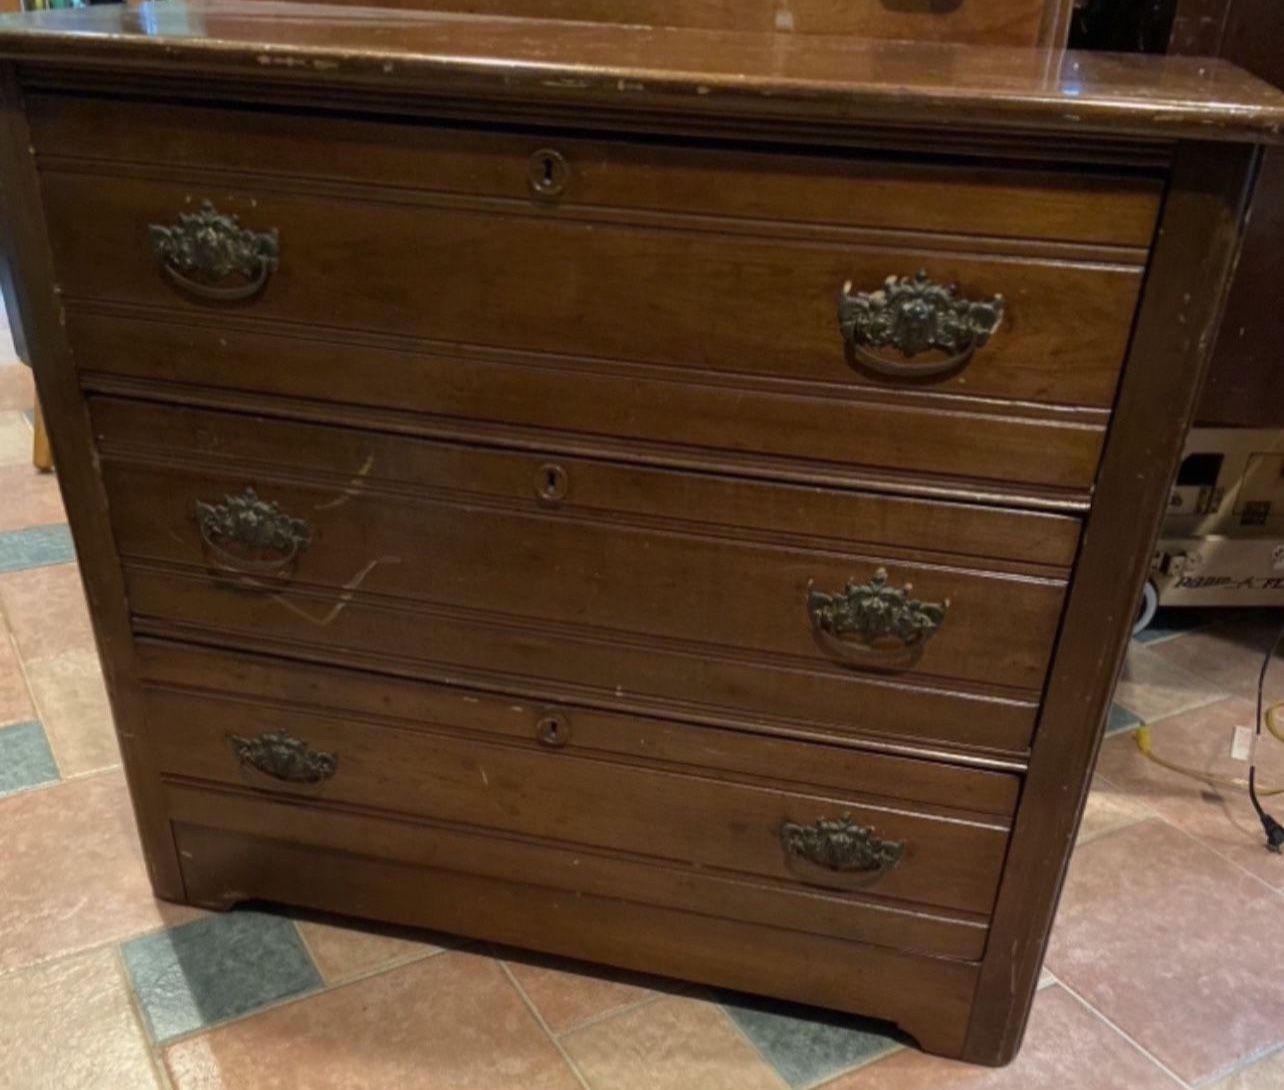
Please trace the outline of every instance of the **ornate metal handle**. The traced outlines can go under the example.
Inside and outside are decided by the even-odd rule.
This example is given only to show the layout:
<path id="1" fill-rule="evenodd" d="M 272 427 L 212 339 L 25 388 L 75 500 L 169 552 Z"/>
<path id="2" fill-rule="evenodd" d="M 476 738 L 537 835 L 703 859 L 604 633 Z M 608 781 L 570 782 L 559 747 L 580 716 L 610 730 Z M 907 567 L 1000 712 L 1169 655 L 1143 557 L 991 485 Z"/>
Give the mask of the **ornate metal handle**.
<path id="1" fill-rule="evenodd" d="M 828 871 L 848 875 L 855 874 L 869 881 L 876 879 L 896 865 L 904 853 L 904 843 L 879 839 L 872 828 L 855 824 L 848 814 L 836 819 L 822 818 L 806 826 L 787 821 L 781 825 L 780 838 L 787 858 L 792 861 L 801 860 Z"/>
<path id="2" fill-rule="evenodd" d="M 298 555 L 312 540 L 312 529 L 305 520 L 284 514 L 277 504 L 261 500 L 251 486 L 238 496 L 226 496 L 223 504 L 210 504 L 197 501 L 196 515 L 207 560 L 218 570 L 234 574 L 268 578 L 291 574 Z"/>
<path id="3" fill-rule="evenodd" d="M 284 731 L 263 733 L 251 739 L 233 734 L 228 734 L 228 741 L 238 761 L 278 780 L 294 783 L 315 784 L 331 778 L 337 771 L 338 757 L 334 754 L 314 750 L 305 742 Z"/>
<path id="4" fill-rule="evenodd" d="M 180 214 L 176 225 L 149 224 L 149 237 L 167 278 L 198 297 L 226 302 L 247 299 L 258 293 L 279 263 L 278 231 L 257 232 L 241 227 L 238 217 L 220 213 L 206 200 L 197 212 Z M 241 283 L 222 284 L 233 273 L 243 278 Z"/>
<path id="5" fill-rule="evenodd" d="M 912 278 L 889 276 L 880 291 L 851 293 L 851 281 L 843 286 L 838 305 L 839 327 L 855 358 L 872 371 L 896 377 L 929 377 L 949 373 L 967 365 L 976 349 L 984 346 L 1000 325 L 1006 304 L 1001 294 L 989 300 L 976 301 L 958 298 L 956 286 L 938 284 L 928 278 L 925 269 Z M 948 353 L 945 359 L 914 363 L 891 360 L 869 349 L 892 347 L 908 359 L 932 349 Z"/>
<path id="6" fill-rule="evenodd" d="M 869 583 L 848 582 L 842 591 L 833 594 L 811 589 L 808 596 L 807 608 L 815 636 L 823 648 L 844 661 L 864 665 L 898 666 L 911 664 L 919 657 L 927 641 L 939 630 L 945 619 L 950 605 L 949 598 L 940 603 L 924 602 L 911 598 L 912 585 L 907 583 L 900 589 L 889 586 L 887 569 L 879 567 Z"/>

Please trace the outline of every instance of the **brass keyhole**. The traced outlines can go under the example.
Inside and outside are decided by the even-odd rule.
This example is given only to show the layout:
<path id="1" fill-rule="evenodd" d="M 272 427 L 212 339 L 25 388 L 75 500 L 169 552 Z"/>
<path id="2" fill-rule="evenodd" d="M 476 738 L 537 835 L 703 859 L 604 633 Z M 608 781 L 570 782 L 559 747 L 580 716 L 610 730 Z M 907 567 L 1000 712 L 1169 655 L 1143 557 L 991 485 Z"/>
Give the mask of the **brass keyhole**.
<path id="1" fill-rule="evenodd" d="M 565 716 L 559 713 L 549 713 L 539 720 L 536 733 L 538 741 L 542 744 L 554 748 L 560 748 L 568 743 L 570 735 L 569 723 Z"/>
<path id="2" fill-rule="evenodd" d="M 566 471 L 559 465 L 552 463 L 548 463 L 539 467 L 535 474 L 535 489 L 540 499 L 547 503 L 554 504 L 559 503 L 565 498 L 568 488 L 568 480 Z"/>
<path id="3" fill-rule="evenodd" d="M 533 191 L 540 196 L 550 197 L 560 195 L 565 188 L 570 176 L 570 167 L 564 156 L 554 149 L 539 149 L 531 156 L 528 167 L 528 181 Z"/>

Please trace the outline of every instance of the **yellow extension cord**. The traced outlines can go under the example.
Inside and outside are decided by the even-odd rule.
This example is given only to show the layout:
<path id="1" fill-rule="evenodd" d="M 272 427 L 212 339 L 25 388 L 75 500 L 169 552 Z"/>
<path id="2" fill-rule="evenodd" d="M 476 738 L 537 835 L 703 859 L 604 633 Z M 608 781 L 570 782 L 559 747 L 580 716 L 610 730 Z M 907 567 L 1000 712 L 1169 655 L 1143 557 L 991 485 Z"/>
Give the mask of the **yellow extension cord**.
<path id="1" fill-rule="evenodd" d="M 1134 731 L 1134 737 L 1141 753 L 1150 760 L 1164 768 L 1208 783 L 1248 790 L 1249 785 L 1247 779 L 1217 775 L 1189 768 L 1167 760 L 1153 752 L 1150 726 L 1143 723 Z M 1284 701 L 1279 701 L 1266 708 L 1264 720 L 1267 731 L 1280 742 L 1284 742 L 1284 724 L 1276 719 L 1284 719 Z M 1284 787 L 1270 788 L 1259 787 L 1256 794 L 1260 797 L 1284 795 Z"/>

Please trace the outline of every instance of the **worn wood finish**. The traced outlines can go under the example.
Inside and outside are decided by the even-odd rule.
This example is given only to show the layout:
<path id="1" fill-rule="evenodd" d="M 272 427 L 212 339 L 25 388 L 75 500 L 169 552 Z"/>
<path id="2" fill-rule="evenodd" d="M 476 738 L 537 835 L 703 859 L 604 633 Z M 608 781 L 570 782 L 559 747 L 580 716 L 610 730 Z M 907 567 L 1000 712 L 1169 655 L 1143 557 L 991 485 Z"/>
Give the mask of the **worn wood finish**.
<path id="1" fill-rule="evenodd" d="M 703 529 L 739 537 L 745 530 L 844 547 L 911 549 L 915 557 L 1005 561 L 1036 574 L 1065 575 L 1078 552 L 1080 520 L 1065 515 L 957 502 L 938 502 L 901 496 L 690 473 L 680 475 L 636 464 L 634 459 L 611 460 L 477 447 L 474 443 L 422 440 L 347 426 L 339 429 L 260 415 L 204 410 L 154 402 L 94 396 L 89 403 L 95 438 L 106 461 L 123 464 L 199 468 L 210 473 L 241 473 L 250 479 L 266 465 L 282 479 L 336 487 L 346 495 L 418 493 L 429 497 L 504 505 L 530 513 L 626 518 L 640 524 Z M 561 470 L 563 495 L 546 496 L 549 470 Z"/>
<path id="2" fill-rule="evenodd" d="M 1074 579 L 995 916 L 995 930 L 1005 938 L 988 946 L 964 1056 L 980 1061 L 1010 1058 L 1019 1046 L 1100 741 L 1100 725 L 1107 714 L 1178 457 L 1183 444 L 1239 248 L 1244 209 L 1259 155 L 1256 148 L 1184 146 L 1175 166 L 1120 399 L 1099 478 L 1097 501 L 1086 525 L 1083 548 Z"/>
<path id="3" fill-rule="evenodd" d="M 1163 182 L 1155 169 L 1062 171 L 1033 165 L 976 166 L 964 173 L 922 155 L 892 156 L 866 150 L 846 154 L 785 147 L 770 150 L 730 140 L 696 143 L 678 138 L 592 139 L 579 130 L 534 134 L 499 125 L 482 127 L 310 114 L 298 115 L 164 103 L 133 97 L 36 93 L 26 103 L 38 162 L 43 168 L 105 172 L 173 170 L 268 175 L 282 183 L 325 182 L 419 190 L 425 195 L 516 201 L 553 215 L 555 210 L 628 209 L 729 218 L 981 237 L 987 241 L 958 244 L 995 248 L 999 239 L 1015 239 L 1036 250 L 1058 242 L 1135 249 L 1140 264 L 1152 237 Z M 559 194 L 546 197 L 533 192 L 527 175 L 532 154 L 550 146 L 565 156 L 570 171 Z"/>
<path id="4" fill-rule="evenodd" d="M 837 297 L 848 281 L 856 291 L 879 291 L 889 276 L 912 276 L 921 269 L 941 284 L 956 284 L 966 299 L 1006 298 L 1007 321 L 964 369 L 932 387 L 971 394 L 1102 407 L 1112 402 L 1141 278 L 1140 264 L 959 253 L 939 248 L 927 234 L 900 245 L 825 231 L 818 236 L 777 222 L 742 231 L 733 224 L 580 215 L 565 209 L 552 216 L 538 204 L 500 211 L 463 203 L 443 207 L 429 200 L 320 196 L 278 191 L 258 181 L 222 178 L 216 187 L 196 175 L 170 182 L 129 176 L 109 184 L 100 176 L 44 170 L 42 177 L 61 286 L 71 305 L 85 301 L 206 312 L 209 306 L 159 276 L 148 226 L 167 225 L 211 195 L 219 211 L 238 215 L 249 230 L 277 230 L 288 258 L 257 297 L 237 308 L 244 316 L 267 322 L 373 330 L 449 343 L 851 384 L 854 370 L 838 326 Z M 93 233 L 77 229 L 76 214 L 97 224 Z M 527 164 L 517 161 L 512 170 L 524 178 Z"/>
<path id="5" fill-rule="evenodd" d="M 409 728 L 215 697 L 152 692 L 146 697 L 144 714 L 151 746 L 163 773 L 334 804 L 372 807 L 466 828 L 526 837 L 543 843 L 578 846 L 623 859 L 654 858 L 687 868 L 763 878 L 786 890 L 831 890 L 868 900 L 911 903 L 987 916 L 991 906 L 1008 840 L 1005 819 L 957 810 L 948 797 L 934 799 L 934 809 L 920 809 L 881 793 L 862 795 L 844 789 L 738 782 L 716 766 L 678 772 L 655 767 L 649 761 L 625 763 L 581 755 L 574 744 L 578 716 L 559 719 L 558 735 L 572 739 L 566 746 L 540 743 L 536 719 L 522 741 L 453 737 L 416 725 Z M 781 845 L 781 828 L 788 821 L 802 826 L 847 816 L 880 840 L 902 845 L 900 861 L 888 872 L 835 872 L 788 856 Z M 337 761 L 332 777 L 314 785 L 285 782 L 236 760 L 228 733 L 248 742 L 280 731 Z M 630 897 L 626 883 L 611 891 L 615 896 Z"/>
<path id="6" fill-rule="evenodd" d="M 80 306 L 68 308 L 67 329 L 90 386 L 151 397 L 159 382 L 170 383 L 169 398 L 230 405 L 238 390 L 291 398 L 289 402 L 248 401 L 252 410 L 333 419 L 359 406 L 418 411 L 412 427 L 442 435 L 466 426 L 469 440 L 482 440 L 484 424 L 501 437 L 568 452 L 610 434 L 609 447 L 639 460 L 729 458 L 745 469 L 772 460 L 772 477 L 792 463 L 806 482 L 838 478 L 855 485 L 889 480 L 957 493 L 971 489 L 1005 492 L 1037 490 L 1043 498 L 1084 506 L 1104 436 L 1106 413 L 1101 410 L 1044 409 L 1027 403 L 938 396 L 920 386 L 879 391 L 692 367 L 658 366 L 432 344 L 337 332 L 296 337 L 293 330 L 210 316 L 109 315 Z M 855 376 L 838 351 L 829 368 L 844 385 Z M 137 381 L 125 385 L 103 381 L 117 376 Z M 786 352 L 772 364 L 787 364 Z"/>
<path id="7" fill-rule="evenodd" d="M 914 0 L 850 0 L 840 6 L 824 0 L 641 0 L 393 0 L 384 7 L 513 17 L 664 26 L 767 33 L 836 34 L 875 38 L 984 43 L 1018 46 L 1063 44 L 1070 0 Z M 356 3 L 360 0 L 336 0 L 341 3 Z"/>
<path id="8" fill-rule="evenodd" d="M 49 438 L 70 523 L 115 720 L 125 726 L 118 733 L 148 872 L 158 896 L 182 901 L 184 889 L 160 785 L 151 756 L 128 725 L 137 721 L 134 653 L 122 571 L 115 551 L 107 510 L 107 498 L 96 466 L 87 410 L 77 384 L 56 295 L 51 289 L 55 281 L 47 235 L 42 225 L 43 210 L 21 95 L 13 66 L 5 65 L 0 72 L 0 219 L 7 267 L 14 275 L 7 299 L 15 306 L 32 363 L 38 397 L 49 422 Z"/>
<path id="9" fill-rule="evenodd" d="M 166 1 L 129 6 L 101 5 L 69 21 L 56 12 L 0 17 L 5 56 L 82 72 L 115 68 L 208 81 L 244 81 L 307 90 L 327 101 L 340 89 L 383 93 L 404 109 L 415 97 L 548 107 L 576 103 L 628 112 L 665 111 L 719 119 L 722 128 L 738 118 L 918 126 L 947 132 L 1058 131 L 1091 137 L 1135 136 L 1162 141 L 1175 139 L 1278 140 L 1284 121 L 1284 96 L 1229 64 L 1199 59 L 883 41 L 831 35 L 726 34 L 704 30 L 453 16 L 449 14 L 284 4 L 263 0 L 187 0 L 180 9 Z"/>
<path id="10" fill-rule="evenodd" d="M 876 1010 L 905 1027 L 925 1047 L 946 1054 L 959 1051 L 977 971 L 975 963 L 910 954 L 803 932 L 679 911 L 587 893 L 569 895 L 536 882 L 520 883 L 441 867 L 451 856 L 416 826 L 355 815 L 324 814 L 301 806 L 270 805 L 176 787 L 168 792 L 178 846 L 189 860 L 185 873 L 193 903 L 225 909 L 228 889 L 247 890 L 286 903 L 366 915 L 572 956 L 586 957 L 638 970 L 856 1011 Z"/>
<path id="11" fill-rule="evenodd" d="M 858 40 L 838 35 L 657 27 L 217 1 L 174 3 L 0 18 L 5 73 L 4 226 L 98 630 L 147 855 L 159 895 L 223 909 L 248 896 L 376 916 L 890 1018 L 931 1050 L 994 1065 L 1018 1047 L 1138 589 L 1241 232 L 1243 198 L 1263 144 L 1278 139 L 1284 98 L 1223 64 Z M 913 382 L 863 373 L 842 349 L 835 317 L 839 288 L 916 270 L 1009 298 L 1004 325 L 958 374 Z M 280 228 L 278 262 L 260 291 L 221 301 L 179 293 L 153 256 L 147 230 L 207 197 L 254 229 Z M 900 634 L 940 624 L 920 655 L 871 670 L 810 630 L 806 594 L 880 568 L 947 612 L 909 606 Z M 902 859 L 856 887 L 784 864 L 782 821 L 815 822 L 841 811 L 907 844 Z M 251 487 L 311 525 L 281 524 L 271 545 L 202 546 L 197 507 Z M 301 785 L 238 765 L 280 730 L 316 748 Z M 262 513 L 239 526 L 250 541 L 272 520 Z M 731 5 L 684 6 L 698 19 Z"/>

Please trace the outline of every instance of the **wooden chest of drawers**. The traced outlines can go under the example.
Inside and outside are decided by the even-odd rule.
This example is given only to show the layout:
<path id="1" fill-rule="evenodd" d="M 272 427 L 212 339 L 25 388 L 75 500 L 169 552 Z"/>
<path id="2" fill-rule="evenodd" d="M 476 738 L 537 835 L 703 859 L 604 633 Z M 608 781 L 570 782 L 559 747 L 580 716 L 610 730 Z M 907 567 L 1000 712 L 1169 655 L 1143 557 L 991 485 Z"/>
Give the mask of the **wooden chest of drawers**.
<path id="1" fill-rule="evenodd" d="M 1148 553 L 1235 251 L 1258 148 L 1284 121 L 1284 98 L 1225 67 L 973 49 L 938 50 L 694 29 L 669 31 L 663 62 L 646 28 L 314 10 L 278 24 L 216 0 L 1 22 L 7 249 L 84 571 L 150 867 L 159 896 L 220 908 L 252 896 L 412 923 L 842 1008 L 895 1021 L 931 1051 L 999 1064 L 1017 1049 Z"/>

